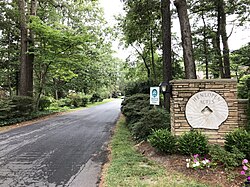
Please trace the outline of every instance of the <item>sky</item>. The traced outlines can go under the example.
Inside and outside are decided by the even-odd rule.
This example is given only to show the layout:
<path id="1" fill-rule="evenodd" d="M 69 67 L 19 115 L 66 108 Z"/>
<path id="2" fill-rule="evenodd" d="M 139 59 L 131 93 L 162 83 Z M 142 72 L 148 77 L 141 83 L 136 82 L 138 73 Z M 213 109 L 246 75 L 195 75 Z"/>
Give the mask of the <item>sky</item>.
<path id="1" fill-rule="evenodd" d="M 105 18 L 111 26 L 115 24 L 115 20 L 114 16 L 120 14 L 120 13 L 124 14 L 123 7 L 123 3 L 119 0 L 99 0 L 99 1 L 101 5 L 104 9 L 104 14 Z M 242 27 L 240 28 L 234 28 L 232 35 L 229 37 L 228 41 L 230 49 L 230 50 L 234 50 L 238 49 L 242 46 L 250 42 L 250 34 L 249 30 L 245 29 L 244 31 Z M 120 58 L 125 60 L 128 55 L 129 57 L 130 50 L 125 50 L 118 46 L 119 41 L 115 41 L 114 43 L 113 41 L 113 49 L 118 52 L 115 56 Z M 175 31 L 179 30 L 179 22 L 174 20 L 174 24 L 173 31 Z M 229 26 L 227 29 L 228 35 L 231 31 L 232 27 Z M 180 38 L 180 32 L 178 33 L 177 31 L 177 36 L 178 34 Z M 249 24 L 248 27 L 250 27 Z"/>

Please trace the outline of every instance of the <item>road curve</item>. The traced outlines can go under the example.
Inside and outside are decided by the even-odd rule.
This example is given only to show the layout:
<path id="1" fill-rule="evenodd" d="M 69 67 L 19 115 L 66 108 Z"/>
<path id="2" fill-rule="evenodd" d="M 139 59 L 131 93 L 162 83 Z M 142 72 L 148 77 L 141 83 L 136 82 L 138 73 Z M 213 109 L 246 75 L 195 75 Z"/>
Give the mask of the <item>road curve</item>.
<path id="1" fill-rule="evenodd" d="M 121 100 L 117 100 L 94 107 L 73 112 L 68 113 L 38 122 L 31 125 L 18 128 L 0 134 L 0 187 L 52 187 L 56 186 L 61 187 L 89 187 L 96 186 L 101 168 L 101 164 L 105 161 L 106 157 L 104 153 L 106 145 L 111 133 L 111 130 L 119 116 Z"/>

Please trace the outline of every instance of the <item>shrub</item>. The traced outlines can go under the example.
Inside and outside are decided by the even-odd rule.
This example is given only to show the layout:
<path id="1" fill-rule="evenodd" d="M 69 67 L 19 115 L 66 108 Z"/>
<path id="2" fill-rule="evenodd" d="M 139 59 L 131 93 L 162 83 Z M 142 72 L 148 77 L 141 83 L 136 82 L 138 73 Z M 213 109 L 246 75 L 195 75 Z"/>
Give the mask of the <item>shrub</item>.
<path id="1" fill-rule="evenodd" d="M 69 98 L 63 98 L 57 101 L 58 102 L 58 106 L 61 107 L 63 107 L 68 106 L 66 107 L 71 107 L 71 99 Z"/>
<path id="2" fill-rule="evenodd" d="M 133 123 L 138 122 L 143 115 L 143 113 L 141 112 L 143 108 L 147 108 L 148 109 L 152 108 L 149 104 L 149 99 L 150 99 L 148 94 L 135 94 L 135 95 L 128 97 L 127 97 L 123 100 L 121 110 L 125 117 L 127 122 L 132 124 Z"/>
<path id="3" fill-rule="evenodd" d="M 158 130 L 154 130 L 152 134 L 149 136 L 148 140 L 151 145 L 157 149 L 163 152 L 170 154 L 175 152 L 176 148 L 176 142 L 177 140 L 175 136 L 171 134 L 171 132 L 167 129 L 160 129 Z"/>
<path id="4" fill-rule="evenodd" d="M 232 152 L 232 151 L 235 146 L 241 152 L 245 154 L 248 159 L 250 159 L 250 133 L 243 129 L 238 129 L 234 131 L 229 133 L 225 136 L 225 148 L 227 151 Z"/>
<path id="5" fill-rule="evenodd" d="M 49 107 L 53 102 L 53 98 L 46 96 L 42 96 L 39 101 L 39 110 L 44 110 L 44 109 Z"/>
<path id="6" fill-rule="evenodd" d="M 150 134 L 152 134 L 153 130 L 164 129 L 162 128 L 170 129 L 169 115 L 165 110 L 161 109 L 153 109 L 149 110 L 148 108 L 144 108 L 140 113 L 141 117 L 137 123 L 132 124 L 132 134 L 134 135 L 135 139 L 142 140 L 143 140 L 147 139 Z"/>
<path id="7" fill-rule="evenodd" d="M 248 119 L 248 123 L 246 128 L 249 133 L 250 131 L 250 77 L 246 82 L 248 90 L 248 107 L 247 111 Z"/>
<path id="8" fill-rule="evenodd" d="M 243 99 L 247 99 L 248 97 L 250 85 L 250 75 L 246 75 L 244 76 L 239 80 L 238 89 L 238 97 Z"/>
<path id="9" fill-rule="evenodd" d="M 208 140 L 206 136 L 200 132 L 195 130 L 192 130 L 181 135 L 178 139 L 177 146 L 178 144 L 178 150 L 181 154 L 186 155 L 191 155 L 195 154 L 204 155 L 208 153 Z"/>
<path id="10" fill-rule="evenodd" d="M 0 118 L 4 120 L 5 119 L 16 118 L 21 117 L 25 117 L 31 114 L 34 110 L 34 104 L 33 99 L 32 97 L 22 96 L 14 96 L 8 99 L 2 100 L 1 99 L 0 105 L 1 109 L 0 110 Z"/>
<path id="11" fill-rule="evenodd" d="M 34 111 L 34 102 L 32 97 L 24 96 L 15 96 L 11 98 L 11 101 L 10 105 L 12 114 L 14 117 L 18 117 L 27 116 L 32 112 Z"/>
<path id="12" fill-rule="evenodd" d="M 241 165 L 241 162 L 242 160 L 245 156 L 245 154 L 241 152 L 235 147 L 232 148 L 232 152 L 229 152 L 227 151 L 222 147 L 218 145 L 210 145 L 209 148 L 209 155 L 210 155 L 212 160 L 219 163 L 220 164 L 224 165 L 227 168 L 236 167 Z"/>
<path id="13" fill-rule="evenodd" d="M 68 96 L 69 100 L 70 98 L 70 105 L 76 107 L 77 107 L 81 106 L 82 102 L 81 96 L 79 94 L 73 93 L 69 95 Z"/>
<path id="14" fill-rule="evenodd" d="M 6 119 L 10 117 L 12 113 L 11 114 L 11 109 L 10 104 L 11 100 L 9 99 L 1 99 L 0 102 L 0 119 Z"/>
<path id="15" fill-rule="evenodd" d="M 99 93 L 94 93 L 90 99 L 90 102 L 94 103 L 95 102 L 99 102 L 103 101 L 103 100 L 100 95 Z"/>
<path id="16" fill-rule="evenodd" d="M 88 103 L 88 100 L 90 100 L 86 97 L 84 97 L 80 100 L 82 100 L 81 105 L 81 106 L 86 107 Z"/>

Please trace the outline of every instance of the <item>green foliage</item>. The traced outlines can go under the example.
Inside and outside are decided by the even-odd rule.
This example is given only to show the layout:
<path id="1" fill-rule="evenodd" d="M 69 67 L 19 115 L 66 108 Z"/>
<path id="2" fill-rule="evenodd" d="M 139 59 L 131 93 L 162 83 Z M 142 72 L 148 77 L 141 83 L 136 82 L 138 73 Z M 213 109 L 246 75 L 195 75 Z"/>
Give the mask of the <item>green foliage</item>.
<path id="1" fill-rule="evenodd" d="M 250 79 L 249 79 L 245 82 L 247 83 L 248 91 L 248 104 L 247 113 L 248 119 L 247 117 L 248 121 L 246 129 L 250 134 Z"/>
<path id="2" fill-rule="evenodd" d="M 204 155 L 208 153 L 208 140 L 206 136 L 200 132 L 195 130 L 191 130 L 193 131 L 186 132 L 179 137 L 178 140 L 177 145 L 178 143 L 178 150 L 181 154 L 186 155 L 191 155 L 195 154 Z"/>
<path id="3" fill-rule="evenodd" d="M 11 109 L 10 105 L 11 101 L 10 99 L 1 99 L 0 102 L 0 119 L 6 119 L 10 117 L 11 115 Z"/>
<path id="4" fill-rule="evenodd" d="M 81 100 L 81 105 L 82 107 L 86 107 L 88 103 L 89 99 L 87 97 L 83 97 Z"/>
<path id="5" fill-rule="evenodd" d="M 250 146 L 250 133 L 243 129 L 238 129 L 234 131 L 229 133 L 225 136 L 225 149 L 230 152 L 232 152 L 234 147 L 236 147 L 241 152 L 245 154 L 248 159 L 250 159 L 250 150 L 249 152 Z"/>
<path id="6" fill-rule="evenodd" d="M 126 119 L 127 122 L 131 124 L 139 121 L 139 119 L 143 116 L 142 112 L 141 112 L 143 108 L 147 108 L 149 109 L 151 108 L 149 104 L 149 99 L 150 99 L 148 94 L 136 94 L 129 97 L 127 97 L 123 100 L 122 105 L 121 112 L 125 115 Z"/>
<path id="7" fill-rule="evenodd" d="M 130 82 L 126 84 L 124 92 L 125 92 L 126 96 L 131 96 L 135 94 L 141 93 L 144 94 L 148 94 L 150 91 L 150 84 L 147 82 Z"/>
<path id="8" fill-rule="evenodd" d="M 99 93 L 94 93 L 90 99 L 91 104 L 92 103 L 96 102 L 100 102 L 103 101 L 103 97 L 102 99 Z"/>
<path id="9" fill-rule="evenodd" d="M 34 111 L 34 103 L 33 98 L 24 96 L 15 96 L 11 98 L 11 105 L 12 111 L 11 111 L 13 116 L 18 117 L 27 116 L 32 112 Z"/>
<path id="10" fill-rule="evenodd" d="M 154 130 L 165 128 L 170 129 L 169 115 L 165 110 L 161 109 L 155 109 L 150 106 L 149 101 L 149 95 L 147 94 L 143 94 L 139 93 L 141 94 L 136 94 L 129 97 L 126 97 L 122 103 L 122 107 L 121 110 L 122 112 L 126 118 L 127 123 L 128 127 L 132 132 L 133 136 L 137 139 L 141 140 L 143 139 L 145 140 L 152 132 Z"/>
<path id="11" fill-rule="evenodd" d="M 80 95 L 75 93 L 72 93 L 68 95 L 68 97 L 70 100 L 70 106 L 78 107 L 82 105 L 82 99 Z"/>
<path id="12" fill-rule="evenodd" d="M 1 100 L 0 103 L 1 108 L 0 111 L 0 119 L 9 119 L 15 117 L 15 118 L 28 116 L 34 109 L 34 105 L 33 98 L 24 96 L 14 96 L 9 99 Z"/>
<path id="13" fill-rule="evenodd" d="M 46 96 L 42 96 L 39 101 L 39 110 L 43 110 L 49 107 L 50 107 L 50 105 L 54 102 L 53 99 L 53 98 Z"/>
<path id="14" fill-rule="evenodd" d="M 249 96 L 248 97 L 249 92 L 248 94 L 250 86 L 249 84 L 248 86 L 248 82 L 250 82 L 250 74 L 244 76 L 239 80 L 238 89 L 238 97 L 243 99 L 247 99 Z"/>
<path id="15" fill-rule="evenodd" d="M 169 129 L 160 129 L 158 130 L 154 130 L 152 134 L 148 137 L 148 140 L 151 145 L 156 148 L 162 152 L 164 152 L 170 154 L 174 153 L 176 150 L 176 144 L 177 140 L 175 136 L 170 133 Z"/>
<path id="16" fill-rule="evenodd" d="M 236 167 L 241 165 L 241 160 L 245 158 L 245 154 L 241 152 L 240 151 L 240 150 L 233 146 L 231 152 L 227 151 L 222 147 L 218 145 L 210 145 L 209 148 L 209 154 L 214 162 L 218 162 L 220 164 L 224 165 L 226 169 L 227 168 Z"/>
<path id="17" fill-rule="evenodd" d="M 132 124 L 132 134 L 134 135 L 135 139 L 142 140 L 146 140 L 151 133 L 152 135 L 153 130 L 164 129 L 170 129 L 170 123 L 169 114 L 163 109 L 152 109 L 144 108 L 141 112 L 141 117 L 138 122 Z"/>
<path id="18" fill-rule="evenodd" d="M 66 97 L 67 98 L 63 98 L 57 101 L 55 102 L 57 102 L 59 107 L 63 107 L 68 106 L 66 107 L 71 107 L 71 99 Z"/>

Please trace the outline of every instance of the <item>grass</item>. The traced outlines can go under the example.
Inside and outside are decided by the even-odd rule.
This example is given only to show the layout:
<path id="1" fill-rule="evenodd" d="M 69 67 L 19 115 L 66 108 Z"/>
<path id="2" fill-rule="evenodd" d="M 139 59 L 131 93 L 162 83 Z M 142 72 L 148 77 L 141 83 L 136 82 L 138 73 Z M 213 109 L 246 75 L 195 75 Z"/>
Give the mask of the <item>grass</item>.
<path id="1" fill-rule="evenodd" d="M 105 99 L 101 102 L 89 103 L 87 104 L 87 108 L 88 108 L 102 104 L 104 104 L 114 100 L 115 99 L 111 98 L 109 99 Z"/>
<path id="2" fill-rule="evenodd" d="M 177 173 L 170 173 L 163 167 L 154 162 L 149 160 L 139 153 L 134 149 L 134 143 L 131 138 L 130 132 L 128 130 L 125 125 L 125 120 L 123 116 L 119 121 L 114 135 L 111 142 L 111 160 L 108 167 L 104 172 L 104 187 L 115 187 L 119 186 L 134 187 L 144 187 L 148 186 L 159 187 L 205 187 L 206 185 L 198 183 L 190 179 L 185 178 L 181 174 Z"/>

